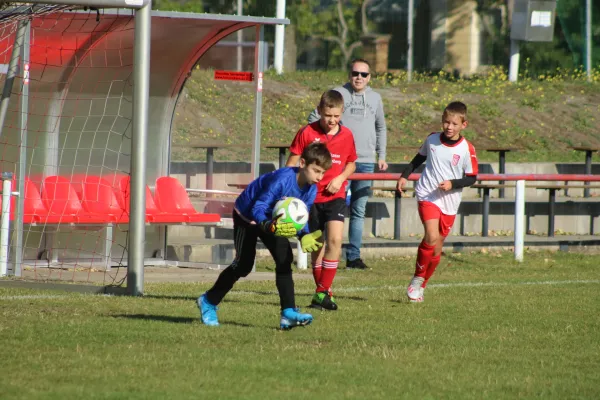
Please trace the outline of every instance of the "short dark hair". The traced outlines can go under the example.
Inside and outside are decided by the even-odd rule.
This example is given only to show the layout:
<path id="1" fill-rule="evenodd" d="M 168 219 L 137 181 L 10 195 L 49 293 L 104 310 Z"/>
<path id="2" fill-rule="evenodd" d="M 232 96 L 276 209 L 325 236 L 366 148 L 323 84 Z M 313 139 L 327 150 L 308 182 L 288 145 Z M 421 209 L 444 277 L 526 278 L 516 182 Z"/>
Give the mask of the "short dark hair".
<path id="1" fill-rule="evenodd" d="M 468 119 L 467 118 L 467 106 L 462 102 L 458 101 L 454 101 L 454 102 L 449 103 L 444 110 L 443 117 L 445 117 L 448 115 L 457 115 L 462 117 L 463 122 Z"/>
<path id="2" fill-rule="evenodd" d="M 319 142 L 314 142 L 306 146 L 301 155 L 301 158 L 305 160 L 305 165 L 315 164 L 320 167 L 326 170 L 331 169 L 332 162 L 332 158 L 330 153 L 327 148 L 326 144 Z"/>
<path id="3" fill-rule="evenodd" d="M 362 63 L 366 64 L 369 68 L 369 70 L 371 69 L 371 65 L 370 64 L 366 59 L 360 58 L 356 58 L 352 60 L 349 65 L 351 69 L 353 67 L 355 63 Z"/>
<path id="4" fill-rule="evenodd" d="M 322 94 L 319 104 L 318 109 L 322 109 L 326 107 L 331 108 L 338 108 L 343 109 L 344 105 L 344 101 L 343 97 L 341 93 L 335 90 L 328 90 Z"/>

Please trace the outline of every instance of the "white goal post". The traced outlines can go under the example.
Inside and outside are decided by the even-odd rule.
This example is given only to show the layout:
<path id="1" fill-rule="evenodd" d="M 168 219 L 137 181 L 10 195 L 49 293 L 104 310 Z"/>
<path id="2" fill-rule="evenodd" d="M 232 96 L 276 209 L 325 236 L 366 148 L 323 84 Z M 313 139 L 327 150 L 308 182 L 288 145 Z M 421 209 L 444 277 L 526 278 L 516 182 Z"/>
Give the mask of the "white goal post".
<path id="1" fill-rule="evenodd" d="M 151 0 L 31 0 L 26 3 L 31 4 L 31 15 L 35 15 L 36 9 L 42 9 L 47 5 L 56 5 L 75 6 L 93 8 L 126 8 L 133 9 L 135 14 L 134 39 L 133 85 L 132 104 L 131 158 L 130 164 L 131 178 L 130 212 L 127 274 L 127 291 L 129 295 L 143 295 L 144 276 L 145 210 L 146 201 L 145 196 L 149 100 L 150 70 L 150 50 Z M 10 66 L 15 66 L 19 55 L 19 46 L 23 46 L 23 38 L 17 33 L 5 86 L 4 94 L 8 93 L 5 87 L 13 82 L 10 78 L 11 70 Z M 23 7 L 24 2 L 4 3 L 7 6 Z M 2 108 L 7 107 L 9 97 L 2 95 Z M 4 122 L 0 115 L 0 128 Z M 22 20 L 29 17 L 20 15 Z M 23 27 L 24 23 L 20 22 L 19 26 Z M 13 67 L 12 73 L 17 69 Z"/>

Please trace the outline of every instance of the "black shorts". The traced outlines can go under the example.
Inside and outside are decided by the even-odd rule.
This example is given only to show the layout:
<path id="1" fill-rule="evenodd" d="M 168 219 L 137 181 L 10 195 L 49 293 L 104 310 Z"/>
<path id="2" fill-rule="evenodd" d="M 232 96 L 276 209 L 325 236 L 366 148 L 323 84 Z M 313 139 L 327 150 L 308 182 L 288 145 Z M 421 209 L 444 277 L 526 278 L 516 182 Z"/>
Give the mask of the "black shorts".
<path id="1" fill-rule="evenodd" d="M 331 201 L 323 203 L 314 203 L 311 208 L 309 215 L 309 220 L 308 222 L 310 233 L 318 229 L 323 231 L 327 222 L 332 221 L 340 221 L 344 223 L 347 212 L 346 199 L 337 198 Z"/>

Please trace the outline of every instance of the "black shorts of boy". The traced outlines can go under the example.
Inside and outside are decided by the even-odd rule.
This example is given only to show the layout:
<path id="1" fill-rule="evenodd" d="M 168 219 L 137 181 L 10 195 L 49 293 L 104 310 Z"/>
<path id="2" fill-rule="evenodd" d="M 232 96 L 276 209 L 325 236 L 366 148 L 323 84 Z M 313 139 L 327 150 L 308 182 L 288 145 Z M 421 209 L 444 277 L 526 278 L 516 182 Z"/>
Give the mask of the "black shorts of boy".
<path id="1" fill-rule="evenodd" d="M 332 221 L 337 221 L 344 222 L 347 214 L 347 207 L 345 199 L 337 198 L 334 200 L 322 203 L 315 203 L 313 204 L 309 213 L 309 219 L 308 223 L 310 232 L 314 232 L 316 230 L 320 230 L 324 231 L 327 222 Z"/>

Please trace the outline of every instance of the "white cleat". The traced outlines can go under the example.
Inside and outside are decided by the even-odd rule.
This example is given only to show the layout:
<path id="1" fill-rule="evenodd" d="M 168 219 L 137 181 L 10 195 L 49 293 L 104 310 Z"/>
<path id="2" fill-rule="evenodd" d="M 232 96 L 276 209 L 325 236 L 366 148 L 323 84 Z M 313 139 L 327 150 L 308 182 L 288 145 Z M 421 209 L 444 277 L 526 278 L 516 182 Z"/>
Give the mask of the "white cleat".
<path id="1" fill-rule="evenodd" d="M 423 296 L 424 290 L 421 285 L 425 282 L 423 277 L 416 277 L 415 275 L 412 279 L 407 289 L 407 296 L 410 302 L 423 302 L 424 298 Z"/>

